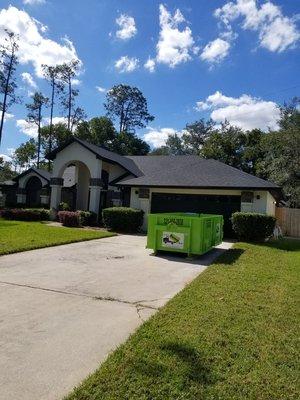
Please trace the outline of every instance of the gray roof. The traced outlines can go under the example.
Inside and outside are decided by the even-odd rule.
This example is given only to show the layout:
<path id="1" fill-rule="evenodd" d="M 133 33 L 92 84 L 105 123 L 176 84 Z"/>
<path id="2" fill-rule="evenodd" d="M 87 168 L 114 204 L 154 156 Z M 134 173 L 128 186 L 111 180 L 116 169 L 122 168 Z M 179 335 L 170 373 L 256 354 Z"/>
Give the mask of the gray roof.
<path id="1" fill-rule="evenodd" d="M 66 142 L 63 146 L 57 148 L 47 155 L 47 159 L 48 158 L 53 160 L 56 156 L 56 154 L 72 143 L 76 142 L 80 144 L 84 147 L 89 150 L 102 160 L 117 164 L 122 167 L 127 171 L 131 173 L 132 175 L 137 176 L 141 175 L 141 171 L 138 168 L 134 161 L 127 157 L 120 155 L 109 150 L 104 147 L 97 146 L 79 138 L 73 137 L 70 141 Z"/>
<path id="2" fill-rule="evenodd" d="M 14 181 L 17 181 L 22 177 L 26 175 L 31 172 L 35 172 L 36 173 L 46 180 L 49 181 L 50 181 L 51 175 L 51 173 L 43 169 L 39 169 L 34 167 L 32 167 L 30 168 L 18 175 L 14 178 Z"/>
<path id="3" fill-rule="evenodd" d="M 137 186 L 160 187 L 205 188 L 260 189 L 270 190 L 271 189 L 280 189 L 277 185 L 244 172 L 238 169 L 212 159 L 205 159 L 191 155 L 187 156 L 183 155 L 181 156 L 130 156 L 126 157 L 134 162 L 138 168 L 144 174 L 137 177 L 131 176 L 125 177 L 115 184 L 122 186 Z"/>

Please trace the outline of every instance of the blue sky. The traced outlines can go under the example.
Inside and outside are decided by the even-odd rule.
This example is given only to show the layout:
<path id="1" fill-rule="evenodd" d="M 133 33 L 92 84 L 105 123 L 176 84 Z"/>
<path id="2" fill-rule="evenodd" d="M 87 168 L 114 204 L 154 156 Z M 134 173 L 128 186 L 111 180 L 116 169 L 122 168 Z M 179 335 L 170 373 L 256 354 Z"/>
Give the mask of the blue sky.
<path id="1" fill-rule="evenodd" d="M 78 103 L 83 106 L 89 117 L 104 115 L 105 91 L 115 84 L 124 83 L 139 87 L 147 98 L 149 110 L 156 118 L 148 128 L 136 132 L 153 146 L 162 145 L 169 134 L 176 131 L 180 134 L 187 123 L 203 117 L 211 117 L 218 123 L 226 118 L 231 122 L 244 128 L 276 128 L 277 110 L 276 105 L 299 94 L 300 85 L 299 70 L 300 6 L 298 1 L 288 0 L 256 1 L 252 0 L 176 0 L 163 1 L 149 0 L 63 0 L 1 0 L 0 17 L 0 41 L 3 36 L 3 28 L 7 27 L 20 35 L 20 64 L 18 68 L 19 94 L 23 96 L 23 105 L 14 106 L 9 112 L 5 125 L 0 153 L 6 155 L 36 132 L 25 124 L 26 112 L 24 105 L 29 100 L 28 95 L 37 88 L 47 94 L 47 86 L 41 77 L 40 67 L 42 63 L 59 63 L 77 57 L 82 61 L 82 72 L 77 78 L 80 91 Z M 57 122 L 62 116 L 56 109 Z"/>

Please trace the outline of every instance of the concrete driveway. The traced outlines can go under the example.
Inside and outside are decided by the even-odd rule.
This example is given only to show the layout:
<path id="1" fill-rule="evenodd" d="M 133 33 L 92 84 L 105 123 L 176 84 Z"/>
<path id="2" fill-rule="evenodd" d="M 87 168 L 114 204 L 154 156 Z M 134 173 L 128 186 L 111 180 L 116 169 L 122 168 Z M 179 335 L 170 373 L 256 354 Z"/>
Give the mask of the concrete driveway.
<path id="1" fill-rule="evenodd" d="M 206 255 L 192 261 L 179 257 L 159 257 L 151 256 L 151 251 L 145 249 L 145 236 L 123 236 L 114 237 L 37 250 L 0 257 L 0 400 L 51 400 L 60 399 L 90 373 L 96 369 L 101 361 L 133 332 L 142 322 L 148 318 L 202 271 L 225 248 L 229 248 L 232 244 L 226 243 Z"/>

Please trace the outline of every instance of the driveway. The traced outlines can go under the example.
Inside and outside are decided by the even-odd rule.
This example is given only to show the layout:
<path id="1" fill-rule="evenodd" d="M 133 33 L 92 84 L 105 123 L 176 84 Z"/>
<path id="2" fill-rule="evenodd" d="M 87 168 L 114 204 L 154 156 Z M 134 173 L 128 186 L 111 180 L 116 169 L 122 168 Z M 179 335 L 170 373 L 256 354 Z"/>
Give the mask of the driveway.
<path id="1" fill-rule="evenodd" d="M 94 371 L 102 361 L 140 325 L 202 271 L 223 249 L 231 247 L 231 243 L 225 243 L 206 255 L 190 261 L 181 257 L 151 256 L 151 251 L 145 249 L 146 238 L 142 236 L 121 236 L 42 249 L 0 257 L 0 400 L 51 400 L 60 399 L 90 373 Z"/>

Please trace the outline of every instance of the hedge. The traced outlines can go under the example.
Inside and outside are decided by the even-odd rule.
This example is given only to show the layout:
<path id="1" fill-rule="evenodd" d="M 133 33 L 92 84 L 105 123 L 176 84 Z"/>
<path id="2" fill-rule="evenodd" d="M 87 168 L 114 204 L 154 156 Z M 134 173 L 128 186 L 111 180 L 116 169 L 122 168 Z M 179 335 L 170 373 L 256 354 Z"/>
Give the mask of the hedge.
<path id="1" fill-rule="evenodd" d="M 272 236 L 276 223 L 276 218 L 272 216 L 267 215 L 258 213 L 249 213 L 237 212 L 233 214 L 231 219 L 234 232 L 239 240 L 247 241 L 252 242 L 257 242 L 264 241 L 268 238 Z"/>
<path id="2" fill-rule="evenodd" d="M 103 222 L 105 227 L 112 230 L 116 231 L 125 232 L 138 232 L 143 224 L 143 219 L 144 211 L 136 209 L 127 207 L 110 207 L 112 208 L 107 208 L 102 211 Z"/>
<path id="3" fill-rule="evenodd" d="M 50 211 L 46 209 L 30 209 L 18 208 L 14 208 L 12 209 L 6 209 L 0 210 L 0 217 L 10 220 L 29 221 L 38 221 L 49 220 L 50 215 Z"/>
<path id="4" fill-rule="evenodd" d="M 89 211 L 78 210 L 77 212 L 79 213 L 80 225 L 85 226 L 93 226 L 97 225 L 97 214 L 93 212 Z"/>
<path id="5" fill-rule="evenodd" d="M 58 220 L 62 223 L 63 226 L 72 227 L 79 227 L 80 225 L 80 219 L 79 214 L 78 212 L 66 211 L 59 211 L 57 215 Z"/>
<path id="6" fill-rule="evenodd" d="M 88 211 L 83 211 L 80 210 L 76 211 L 59 211 L 57 215 L 58 220 L 65 226 L 72 227 L 88 226 L 92 226 L 96 225 L 97 221 L 97 217 L 95 213 Z"/>

